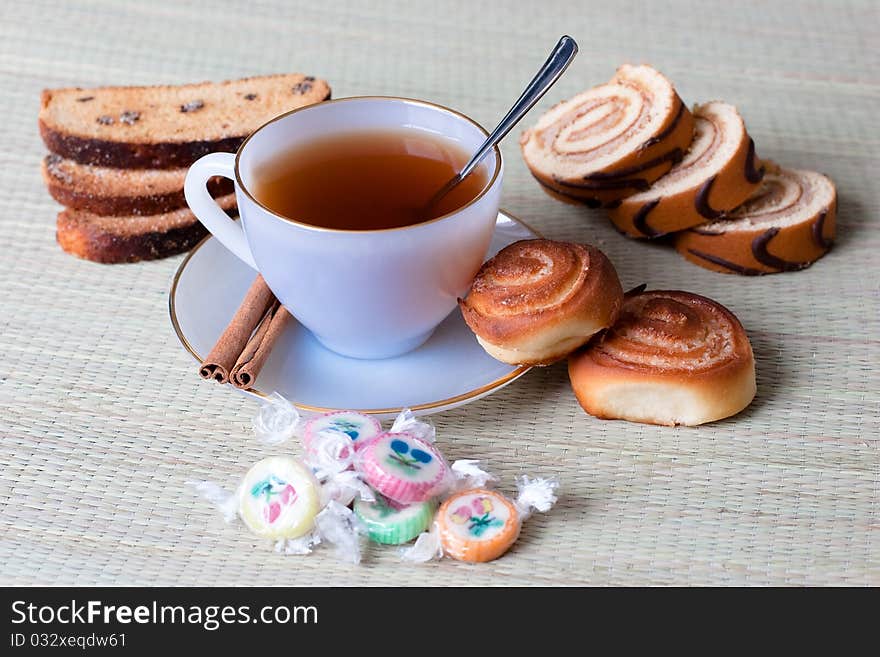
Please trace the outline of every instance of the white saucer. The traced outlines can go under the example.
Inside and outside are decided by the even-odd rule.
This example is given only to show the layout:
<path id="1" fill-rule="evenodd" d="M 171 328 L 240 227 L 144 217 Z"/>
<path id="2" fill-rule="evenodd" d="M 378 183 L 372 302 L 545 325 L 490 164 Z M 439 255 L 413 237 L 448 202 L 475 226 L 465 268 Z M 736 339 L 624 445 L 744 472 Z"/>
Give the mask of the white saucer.
<path id="1" fill-rule="evenodd" d="M 326 349 L 300 324 L 293 321 L 279 339 L 250 393 L 262 398 L 275 390 L 306 412 L 323 412 L 340 409 L 353 409 L 390 418 L 407 406 L 419 414 L 435 413 L 474 401 L 499 389 L 525 373 L 530 368 L 510 366 L 495 360 L 484 352 L 456 309 L 443 322 L 428 341 L 418 349 L 398 357 L 380 360 L 361 360 L 344 357 Z M 217 240 L 209 236 L 197 245 L 182 262 L 173 280 L 169 300 L 171 321 L 182 344 L 199 363 L 225 328 L 254 278 L 254 272 L 223 247 Z M 536 232 L 517 219 L 501 210 L 488 256 L 513 242 L 538 236 Z"/>

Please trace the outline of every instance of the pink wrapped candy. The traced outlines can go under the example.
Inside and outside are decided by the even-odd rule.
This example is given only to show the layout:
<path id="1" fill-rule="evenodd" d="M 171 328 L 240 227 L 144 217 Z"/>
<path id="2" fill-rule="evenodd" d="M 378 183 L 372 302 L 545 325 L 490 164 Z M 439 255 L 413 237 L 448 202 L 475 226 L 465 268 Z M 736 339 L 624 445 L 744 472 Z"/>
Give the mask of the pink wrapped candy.
<path id="1" fill-rule="evenodd" d="M 393 433 L 389 431 L 365 443 L 358 452 L 357 467 L 367 484 L 387 498 L 400 504 L 409 504 L 426 501 L 442 492 L 449 482 L 450 472 L 448 465 L 438 451 L 428 442 L 408 432 Z"/>
<path id="2" fill-rule="evenodd" d="M 303 436 L 303 445 L 307 452 L 313 451 L 313 445 L 316 435 L 327 431 L 346 435 L 354 444 L 355 450 L 368 441 L 382 433 L 382 427 L 378 420 L 368 415 L 354 411 L 336 411 L 319 416 L 309 421 L 305 426 Z"/>

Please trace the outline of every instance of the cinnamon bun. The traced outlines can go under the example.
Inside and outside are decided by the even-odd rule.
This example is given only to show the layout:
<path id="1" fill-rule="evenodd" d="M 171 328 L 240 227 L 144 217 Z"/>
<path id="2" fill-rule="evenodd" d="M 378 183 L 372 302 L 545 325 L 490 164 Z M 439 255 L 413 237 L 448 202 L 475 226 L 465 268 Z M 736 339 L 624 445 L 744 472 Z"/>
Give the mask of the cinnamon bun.
<path id="1" fill-rule="evenodd" d="M 629 196 L 609 212 L 610 219 L 620 231 L 632 237 L 650 238 L 685 229 L 720 217 L 740 205 L 759 187 L 764 171 L 756 157 L 754 143 L 746 131 L 743 120 L 735 107 L 722 102 L 714 101 L 694 108 L 695 128 L 694 139 L 684 159 L 653 184 L 649 190 Z"/>
<path id="2" fill-rule="evenodd" d="M 599 331 L 611 325 L 617 316 L 622 299 L 622 289 L 614 267 L 603 253 L 592 246 L 536 239 L 516 242 L 501 251 L 481 268 L 466 299 L 458 300 L 464 319 L 486 351 L 496 359 L 511 364 L 546 365 L 565 357 Z"/>
<path id="3" fill-rule="evenodd" d="M 595 207 L 647 190 L 651 183 L 669 171 L 674 164 L 682 159 L 693 137 L 694 121 L 669 80 L 650 66 L 623 65 L 619 68 L 610 82 L 585 91 L 555 106 L 542 116 L 534 127 L 524 132 L 520 141 L 525 162 L 534 176 L 550 193 L 574 199 Z"/>
<path id="4" fill-rule="evenodd" d="M 595 417 L 665 425 L 697 425 L 734 415 L 751 403 L 756 391 L 754 358 L 748 338 L 738 319 L 722 305 L 705 297 L 681 291 L 649 291 L 626 295 L 619 318 L 612 328 L 569 359 L 569 375 L 574 392 L 583 409 Z"/>
<path id="5" fill-rule="evenodd" d="M 720 272 L 748 275 L 759 275 L 799 270 L 807 267 L 830 250 L 835 234 L 837 196 L 834 184 L 824 175 L 810 171 L 786 169 L 767 162 L 767 173 L 760 188 L 747 202 L 724 218 L 694 227 L 677 235 L 675 246 L 679 253 L 695 264 Z"/>

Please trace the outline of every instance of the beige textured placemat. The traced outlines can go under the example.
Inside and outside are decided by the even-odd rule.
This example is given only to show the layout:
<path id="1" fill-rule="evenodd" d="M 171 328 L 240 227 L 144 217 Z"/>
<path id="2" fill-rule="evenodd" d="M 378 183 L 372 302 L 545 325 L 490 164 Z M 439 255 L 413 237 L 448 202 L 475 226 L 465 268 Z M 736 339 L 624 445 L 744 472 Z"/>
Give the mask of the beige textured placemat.
<path id="1" fill-rule="evenodd" d="M 0 23 L 0 159 L 5 200 L 0 215 L 0 354 L 0 583 L 5 584 L 686 584 L 880 584 L 880 466 L 878 408 L 880 345 L 880 213 L 876 177 L 880 169 L 878 11 L 876 2 L 465 2 L 211 2 L 89 0 L 81 2 L 6 3 Z M 508 165 L 503 205 L 553 238 L 590 241 L 608 253 L 626 286 L 681 287 L 716 298 L 739 315 L 753 342 L 758 364 L 758 398 L 740 417 L 691 430 L 597 421 L 579 412 L 563 365 L 537 370 L 490 398 L 435 417 L 447 456 L 486 458 L 509 492 L 518 473 L 556 474 L 564 484 L 561 502 L 551 513 L 531 518 L 513 552 L 493 564 L 471 566 L 447 561 L 422 567 L 400 565 L 393 549 L 372 550 L 362 567 L 342 565 L 325 553 L 283 558 L 259 546 L 242 527 L 228 526 L 182 485 L 191 477 L 231 482 L 266 451 L 249 433 L 254 401 L 198 379 L 193 362 L 176 341 L 167 317 L 167 289 L 180 258 L 129 266 L 101 266 L 65 256 L 53 242 L 56 207 L 40 185 L 39 162 L 44 151 L 36 130 L 39 91 L 50 86 L 180 82 L 299 70 L 330 79 L 335 95 L 392 94 L 424 98 L 458 108 L 489 126 L 503 113 L 562 32 L 577 37 L 582 53 L 539 109 L 608 78 L 620 62 L 648 60 L 672 77 L 688 103 L 721 97 L 741 107 L 761 154 L 790 165 L 826 171 L 840 185 L 839 241 L 831 254 L 804 272 L 753 279 L 724 276 L 692 266 L 665 248 L 628 241 L 616 234 L 599 212 L 554 202 L 529 178 L 513 138 L 503 146 Z"/>

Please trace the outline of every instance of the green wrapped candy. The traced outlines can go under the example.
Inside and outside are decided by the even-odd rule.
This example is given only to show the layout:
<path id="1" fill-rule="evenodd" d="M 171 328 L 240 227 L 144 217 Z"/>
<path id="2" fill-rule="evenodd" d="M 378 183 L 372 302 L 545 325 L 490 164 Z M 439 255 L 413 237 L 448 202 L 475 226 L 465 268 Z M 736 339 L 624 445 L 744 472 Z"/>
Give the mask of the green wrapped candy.
<path id="1" fill-rule="evenodd" d="M 428 529 L 433 518 L 435 507 L 434 501 L 421 502 L 399 508 L 392 505 L 378 494 L 375 501 L 369 503 L 357 498 L 354 505 L 354 512 L 367 528 L 369 537 L 372 541 L 383 544 L 397 545 L 409 542 Z"/>

